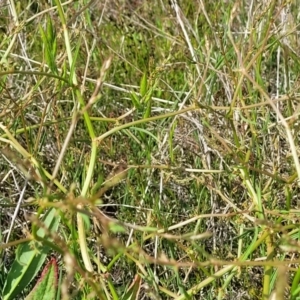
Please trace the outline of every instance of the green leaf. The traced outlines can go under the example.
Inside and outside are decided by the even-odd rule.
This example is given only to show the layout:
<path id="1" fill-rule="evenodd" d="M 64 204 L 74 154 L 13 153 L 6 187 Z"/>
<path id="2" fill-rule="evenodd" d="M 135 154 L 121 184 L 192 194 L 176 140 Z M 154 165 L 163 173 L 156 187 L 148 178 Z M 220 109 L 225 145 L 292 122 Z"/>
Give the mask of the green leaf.
<path id="1" fill-rule="evenodd" d="M 146 110 L 143 116 L 144 119 L 149 118 L 151 116 L 152 104 L 152 95 L 153 89 L 150 89 L 147 93 L 147 95 L 146 95 L 144 100 L 146 104 L 147 105 Z"/>
<path id="2" fill-rule="evenodd" d="M 57 263 L 55 258 L 54 258 L 50 260 L 50 261 L 46 266 L 43 271 L 39 280 L 34 288 L 31 292 L 26 298 L 26 300 L 54 300 L 56 296 L 56 292 L 58 280 L 57 269 L 58 271 Z"/>
<path id="3" fill-rule="evenodd" d="M 50 69 L 53 73 L 57 74 L 58 72 L 56 64 L 57 45 L 55 28 L 53 28 L 52 21 L 50 17 L 48 17 L 47 21 L 46 30 L 43 29 L 41 25 L 39 25 L 39 28 L 44 48 L 44 50 L 45 60 L 48 65 Z"/>
<path id="4" fill-rule="evenodd" d="M 151 137 L 152 139 L 158 143 L 159 143 L 159 141 L 158 137 L 153 134 L 153 133 L 148 130 L 144 129 L 145 128 L 136 127 L 132 126 L 134 127 L 130 127 L 131 132 L 132 131 L 136 131 L 141 132 L 144 134 L 145 137 L 145 134 L 149 136 L 149 138 Z"/>
<path id="5" fill-rule="evenodd" d="M 111 232 L 116 233 L 124 233 L 126 232 L 125 228 L 122 225 L 112 222 L 110 223 L 109 224 L 109 228 Z"/>
<path id="6" fill-rule="evenodd" d="M 47 20 L 46 31 L 47 35 L 47 39 L 50 44 L 52 44 L 55 39 L 55 31 L 53 27 L 51 18 L 48 16 Z"/>
<path id="7" fill-rule="evenodd" d="M 169 153 L 172 164 L 174 162 L 174 158 L 173 143 L 173 139 L 175 130 L 177 125 L 176 122 L 174 122 L 171 128 L 169 136 Z"/>
<path id="8" fill-rule="evenodd" d="M 79 38 L 77 42 L 77 44 L 73 57 L 73 59 L 70 71 L 70 82 L 73 82 L 73 78 L 75 75 L 75 68 L 79 53 L 79 52 L 81 45 L 81 38 Z"/>
<path id="9" fill-rule="evenodd" d="M 146 94 L 147 90 L 147 78 L 146 71 L 143 75 L 140 85 L 140 93 L 143 98 Z"/>
<path id="10" fill-rule="evenodd" d="M 46 258 L 48 253 L 51 249 L 50 247 L 42 244 L 35 241 L 32 241 L 19 245 L 16 252 L 16 258 L 12 265 L 5 282 L 2 294 L 3 295 L 2 300 L 16 299 L 16 296 L 21 293 L 28 284 L 34 279 L 36 275 L 39 271 L 43 264 Z M 43 219 L 44 224 L 46 228 L 50 231 L 56 231 L 59 225 L 60 217 L 57 213 L 56 209 L 52 208 L 45 215 Z M 39 228 L 36 233 L 39 238 L 45 238 L 45 232 L 44 228 Z"/>
<path id="11" fill-rule="evenodd" d="M 299 287 L 300 279 L 300 269 L 299 267 L 295 274 L 292 282 L 291 290 L 290 292 L 293 297 L 292 298 L 293 300 L 297 298 L 295 297 L 300 294 L 300 285 Z"/>
<path id="12" fill-rule="evenodd" d="M 81 213 L 80 214 L 82 217 L 85 227 L 86 232 L 89 232 L 91 227 L 91 224 L 89 216 L 85 215 L 87 214 Z"/>
<path id="13" fill-rule="evenodd" d="M 133 91 L 131 94 L 131 99 L 133 104 L 136 109 L 140 109 L 141 105 L 141 103 L 139 98 Z"/>

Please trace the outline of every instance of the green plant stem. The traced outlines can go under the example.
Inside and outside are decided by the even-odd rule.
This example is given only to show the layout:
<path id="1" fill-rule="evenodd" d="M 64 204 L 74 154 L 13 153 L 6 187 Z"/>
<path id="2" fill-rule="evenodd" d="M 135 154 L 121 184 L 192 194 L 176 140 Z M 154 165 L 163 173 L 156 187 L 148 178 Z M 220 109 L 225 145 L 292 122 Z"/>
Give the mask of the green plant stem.
<path id="1" fill-rule="evenodd" d="M 92 141 L 91 152 L 91 156 L 86 177 L 84 183 L 81 194 L 82 197 L 86 197 L 92 178 L 95 165 L 96 161 L 97 151 L 97 145 L 95 141 L 94 142 L 95 135 L 91 120 L 86 109 L 83 114 L 84 120 L 90 137 Z M 88 252 L 84 223 L 81 214 L 77 212 L 77 220 L 79 241 L 81 252 L 85 267 L 88 271 L 92 272 L 93 270 L 92 264 Z M 66 49 L 69 62 L 70 69 L 72 69 L 73 63 L 73 58 L 71 48 L 70 41 L 63 9 L 59 0 L 56 0 L 58 12 L 62 23 L 65 40 Z M 76 96 L 79 102 L 81 107 L 84 107 L 85 105 L 83 98 L 79 90 L 76 87 Z M 72 79 L 72 83 L 77 87 L 78 83 L 76 76 L 75 67 L 73 69 L 73 74 L 70 74 Z"/>
<path id="2" fill-rule="evenodd" d="M 43 76 L 51 78 L 54 78 L 64 82 L 68 84 L 70 84 L 70 82 L 65 78 L 55 74 L 51 73 L 36 71 L 23 71 L 12 69 L 11 70 L 5 71 L 1 71 L 0 73 L 0 77 L 7 75 L 15 74 L 30 75 L 34 75 Z"/>
<path id="3" fill-rule="evenodd" d="M 230 271 L 234 271 L 238 267 L 235 265 L 228 265 L 222 269 L 211 276 L 207 278 L 189 290 L 187 292 L 188 295 L 192 295 L 196 293 L 201 289 L 217 279 Z M 239 260 L 240 261 L 245 261 L 252 252 L 266 239 L 269 234 L 267 231 L 264 231 L 262 235 L 257 239 L 258 235 L 258 229 L 257 226 L 255 229 L 255 233 L 253 241 L 249 247 L 247 249 L 244 254 Z M 178 297 L 174 300 L 184 300 L 186 296 L 182 295 Z"/>
<path id="4" fill-rule="evenodd" d="M 136 125 L 150 122 L 166 118 L 178 115 L 190 111 L 195 111 L 195 106 L 193 105 L 181 110 L 169 113 L 156 116 L 138 120 L 137 121 L 129 122 L 128 123 L 117 126 L 106 132 L 100 136 L 94 139 L 98 142 L 100 142 L 103 140 L 107 137 L 119 131 Z"/>

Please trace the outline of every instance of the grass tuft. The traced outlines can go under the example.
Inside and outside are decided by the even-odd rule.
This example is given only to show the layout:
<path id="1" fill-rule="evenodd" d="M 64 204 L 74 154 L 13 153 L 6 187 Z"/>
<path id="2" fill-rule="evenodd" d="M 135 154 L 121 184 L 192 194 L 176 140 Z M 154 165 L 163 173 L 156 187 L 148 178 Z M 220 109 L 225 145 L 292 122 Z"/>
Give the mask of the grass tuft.
<path id="1" fill-rule="evenodd" d="M 0 49 L 0 145 L 0 289 L 2 299 L 25 299 L 45 277 L 42 271 L 47 262 L 57 262 L 58 289 L 55 299 L 274 299 L 299 299 L 299 186 L 300 166 L 298 156 L 299 133 L 298 32 L 299 18 L 296 1 L 169 1 L 106 1 L 71 1 L 50 3 L 16 2 L 12 0 L 1 6 L 0 30 L 3 36 Z"/>

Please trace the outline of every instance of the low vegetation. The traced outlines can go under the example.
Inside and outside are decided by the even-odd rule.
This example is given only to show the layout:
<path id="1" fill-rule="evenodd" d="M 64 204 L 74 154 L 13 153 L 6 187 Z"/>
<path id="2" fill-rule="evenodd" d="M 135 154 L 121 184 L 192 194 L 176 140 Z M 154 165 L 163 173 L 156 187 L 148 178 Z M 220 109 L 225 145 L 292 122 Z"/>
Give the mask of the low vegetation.
<path id="1" fill-rule="evenodd" d="M 0 151 L 0 284 L 2 299 L 228 299 L 300 299 L 299 238 L 299 211 L 298 206 L 300 169 L 299 160 L 299 15 L 296 1 L 213 1 L 209 0 L 167 1 L 96 1 L 12 1 L 1 1 L 0 94 Z"/>

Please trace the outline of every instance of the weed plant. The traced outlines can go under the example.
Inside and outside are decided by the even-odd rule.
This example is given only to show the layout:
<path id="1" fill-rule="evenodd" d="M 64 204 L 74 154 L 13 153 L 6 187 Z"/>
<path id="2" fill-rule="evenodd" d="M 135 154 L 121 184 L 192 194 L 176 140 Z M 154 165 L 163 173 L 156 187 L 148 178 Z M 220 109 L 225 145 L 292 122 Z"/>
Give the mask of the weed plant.
<path id="1" fill-rule="evenodd" d="M 299 299 L 299 180 L 300 176 L 299 153 L 299 14 L 296 0 L 228 1 L 197 0 L 109 1 L 8 1 L 1 1 L 0 80 L 0 151 L 0 286 L 2 299 L 223 299 Z"/>

